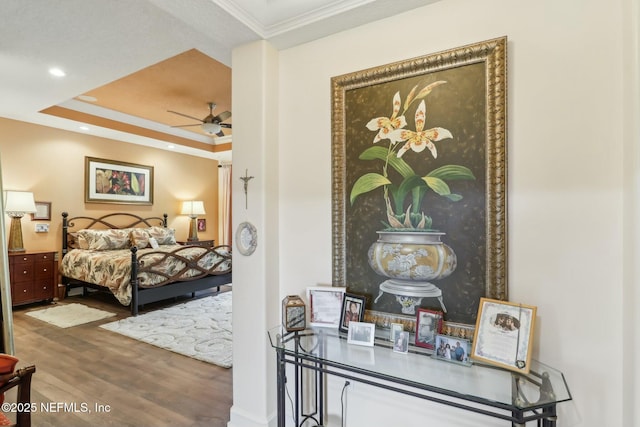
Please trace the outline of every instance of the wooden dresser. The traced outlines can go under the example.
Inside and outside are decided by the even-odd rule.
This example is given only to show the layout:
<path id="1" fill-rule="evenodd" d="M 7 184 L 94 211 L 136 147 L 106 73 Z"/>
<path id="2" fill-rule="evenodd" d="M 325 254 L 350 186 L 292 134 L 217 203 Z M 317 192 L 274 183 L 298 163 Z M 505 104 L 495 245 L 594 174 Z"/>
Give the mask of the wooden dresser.
<path id="1" fill-rule="evenodd" d="M 9 253 L 9 263 L 12 301 L 14 306 L 24 304 L 40 301 L 53 299 L 56 286 L 55 252 L 37 252 L 33 252 L 13 253 Z"/>
<path id="2" fill-rule="evenodd" d="M 216 241 L 212 240 L 199 240 L 197 241 L 178 241 L 177 243 L 181 245 L 187 246 L 196 246 L 209 247 L 213 247 Z"/>

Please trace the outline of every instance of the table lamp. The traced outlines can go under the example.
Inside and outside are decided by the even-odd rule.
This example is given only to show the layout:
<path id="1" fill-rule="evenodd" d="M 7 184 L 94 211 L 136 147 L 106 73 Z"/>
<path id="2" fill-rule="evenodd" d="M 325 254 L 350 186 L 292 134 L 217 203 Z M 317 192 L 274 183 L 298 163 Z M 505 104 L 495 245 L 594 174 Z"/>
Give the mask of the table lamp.
<path id="1" fill-rule="evenodd" d="M 24 252 L 23 239 L 22 235 L 21 222 L 22 217 L 27 213 L 35 213 L 36 209 L 34 200 L 33 193 L 24 191 L 6 191 L 5 198 L 5 211 L 11 218 L 10 231 L 8 245 L 8 252 Z"/>
<path id="2" fill-rule="evenodd" d="M 197 219 L 198 215 L 204 215 L 205 213 L 203 201 L 184 201 L 182 207 L 181 215 L 188 215 L 191 219 L 190 224 L 188 241 L 198 241 L 197 230 Z"/>

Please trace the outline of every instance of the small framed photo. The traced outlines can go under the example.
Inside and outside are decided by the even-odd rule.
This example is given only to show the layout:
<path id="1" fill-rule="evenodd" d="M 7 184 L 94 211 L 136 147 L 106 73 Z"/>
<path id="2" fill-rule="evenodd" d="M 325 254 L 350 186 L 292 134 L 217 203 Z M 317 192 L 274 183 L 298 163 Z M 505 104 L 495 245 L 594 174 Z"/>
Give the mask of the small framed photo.
<path id="1" fill-rule="evenodd" d="M 320 286 L 318 287 L 311 287 L 307 288 L 307 297 L 309 312 L 310 326 L 315 327 L 325 327 L 338 328 L 341 318 L 341 312 L 343 305 L 343 299 L 346 288 L 344 287 Z"/>
<path id="2" fill-rule="evenodd" d="M 470 358 L 471 345 L 470 341 L 466 339 L 438 334 L 436 338 L 434 355 L 436 359 L 443 360 L 468 366 L 472 365 Z"/>
<path id="3" fill-rule="evenodd" d="M 391 323 L 390 333 L 389 337 L 391 342 L 395 342 L 397 333 L 405 331 L 404 330 L 404 325 L 401 323 Z"/>
<path id="4" fill-rule="evenodd" d="M 198 232 L 202 232 L 206 231 L 206 219 L 197 219 L 197 228 Z"/>
<path id="5" fill-rule="evenodd" d="M 530 368 L 533 334 L 537 308 L 532 306 L 485 298 L 481 298 L 476 324 L 473 347 L 471 357 L 477 360 L 502 367 L 511 370 L 528 374 Z"/>
<path id="6" fill-rule="evenodd" d="M 396 335 L 393 346 L 393 351 L 401 353 L 408 353 L 409 337 L 409 332 L 405 331 L 397 332 Z"/>
<path id="7" fill-rule="evenodd" d="M 435 349 L 436 340 L 436 336 L 442 332 L 442 324 L 443 312 L 426 309 L 419 308 L 417 310 L 416 322 L 415 345 L 418 346 L 433 350 Z"/>
<path id="8" fill-rule="evenodd" d="M 353 321 L 349 323 L 347 342 L 350 344 L 353 344 L 365 346 L 373 346 L 375 337 L 375 324 L 372 323 L 358 322 Z"/>
<path id="9" fill-rule="evenodd" d="M 35 201 L 36 212 L 31 214 L 31 220 L 51 220 L 51 202 L 47 202 Z"/>
<path id="10" fill-rule="evenodd" d="M 345 293 L 343 298 L 339 328 L 340 332 L 344 332 L 347 333 L 349 328 L 349 323 L 352 321 L 362 322 L 364 318 L 365 306 L 365 297 Z"/>

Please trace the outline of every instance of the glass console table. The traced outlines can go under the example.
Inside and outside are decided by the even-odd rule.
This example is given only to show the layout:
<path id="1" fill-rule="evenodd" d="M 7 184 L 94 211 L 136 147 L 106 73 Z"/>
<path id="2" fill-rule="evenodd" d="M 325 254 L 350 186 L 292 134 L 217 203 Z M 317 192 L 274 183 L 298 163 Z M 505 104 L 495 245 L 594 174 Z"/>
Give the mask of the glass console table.
<path id="1" fill-rule="evenodd" d="M 270 341 L 277 354 L 277 394 L 278 426 L 285 427 L 285 410 L 286 384 L 293 384 L 293 416 L 296 427 L 310 421 L 315 425 L 322 425 L 324 416 L 325 376 L 331 375 L 481 414 L 509 421 L 513 427 L 521 427 L 532 421 L 537 422 L 538 427 L 555 427 L 557 421 L 556 404 L 572 399 L 563 375 L 560 371 L 533 360 L 530 373 L 525 375 L 489 365 L 477 364 L 466 366 L 435 359 L 420 347 L 411 347 L 407 354 L 393 352 L 389 340 L 377 339 L 373 347 L 361 346 L 347 343 L 346 337 L 335 329 L 320 328 L 288 333 L 279 326 L 268 331 Z M 287 380 L 287 365 L 293 366 L 293 381 Z M 311 408 L 305 414 L 302 402 L 310 404 Z"/>

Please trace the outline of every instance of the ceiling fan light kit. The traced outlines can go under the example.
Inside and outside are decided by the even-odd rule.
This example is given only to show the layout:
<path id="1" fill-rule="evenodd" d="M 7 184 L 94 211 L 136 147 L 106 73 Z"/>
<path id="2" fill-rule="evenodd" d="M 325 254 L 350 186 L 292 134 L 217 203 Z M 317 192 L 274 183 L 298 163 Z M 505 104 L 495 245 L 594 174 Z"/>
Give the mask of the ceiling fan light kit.
<path id="1" fill-rule="evenodd" d="M 215 116 L 213 114 L 216 104 L 212 102 L 208 102 L 209 110 L 209 115 L 203 119 L 199 119 L 179 112 L 168 110 L 168 112 L 192 119 L 197 120 L 201 124 L 195 124 L 172 126 L 173 127 L 188 127 L 200 125 L 203 132 L 209 135 L 216 135 L 221 137 L 225 136 L 221 128 L 231 128 L 232 124 L 222 123 L 222 122 L 232 116 L 230 111 L 225 111 Z"/>
<path id="2" fill-rule="evenodd" d="M 210 123 L 204 122 L 206 123 L 202 123 L 201 127 L 204 132 L 210 135 L 214 135 L 219 133 L 221 130 L 221 126 L 217 123 Z"/>

